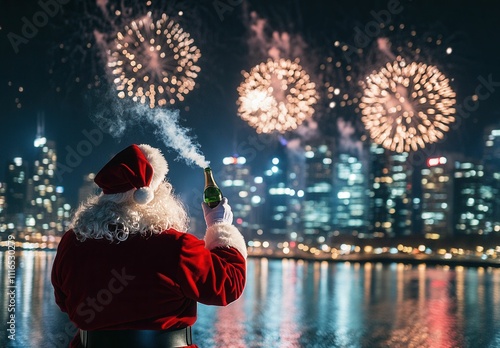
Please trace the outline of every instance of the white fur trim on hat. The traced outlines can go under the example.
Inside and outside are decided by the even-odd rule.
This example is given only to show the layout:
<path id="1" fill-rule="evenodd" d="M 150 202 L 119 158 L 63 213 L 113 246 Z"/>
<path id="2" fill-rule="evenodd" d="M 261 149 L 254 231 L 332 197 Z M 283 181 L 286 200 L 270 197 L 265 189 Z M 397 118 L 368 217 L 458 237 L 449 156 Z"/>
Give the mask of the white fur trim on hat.
<path id="1" fill-rule="evenodd" d="M 154 192 L 152 188 L 148 187 L 144 187 L 137 189 L 133 194 L 133 200 L 138 204 L 146 204 L 153 200 L 154 196 Z"/>
<path id="2" fill-rule="evenodd" d="M 145 144 L 137 145 L 141 150 L 152 167 L 153 169 L 153 177 L 149 186 L 153 189 L 153 193 L 158 188 L 161 182 L 163 182 L 169 170 L 167 162 L 160 150 L 149 145 Z"/>
<path id="3" fill-rule="evenodd" d="M 216 223 L 208 228 L 204 238 L 207 249 L 212 250 L 218 247 L 232 247 L 238 250 L 246 260 L 247 256 L 247 251 L 246 244 L 244 238 L 238 230 L 234 225 Z"/>

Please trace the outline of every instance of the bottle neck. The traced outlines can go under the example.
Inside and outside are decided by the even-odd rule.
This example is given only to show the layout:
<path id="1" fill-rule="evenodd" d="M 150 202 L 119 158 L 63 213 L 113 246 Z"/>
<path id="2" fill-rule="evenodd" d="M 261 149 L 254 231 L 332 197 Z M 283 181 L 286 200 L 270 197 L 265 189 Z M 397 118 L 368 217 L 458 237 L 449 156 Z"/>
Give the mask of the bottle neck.
<path id="1" fill-rule="evenodd" d="M 217 185 L 213 177 L 212 171 L 208 168 L 206 168 L 205 171 L 205 187 L 213 186 L 217 187 Z"/>

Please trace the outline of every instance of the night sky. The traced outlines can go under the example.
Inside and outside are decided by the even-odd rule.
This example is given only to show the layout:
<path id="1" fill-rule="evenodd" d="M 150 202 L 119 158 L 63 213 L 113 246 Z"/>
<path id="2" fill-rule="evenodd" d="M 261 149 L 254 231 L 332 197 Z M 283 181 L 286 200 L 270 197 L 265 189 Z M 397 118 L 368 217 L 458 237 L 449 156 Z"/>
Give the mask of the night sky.
<path id="1" fill-rule="evenodd" d="M 437 66 L 449 77 L 456 92 L 458 106 L 474 94 L 481 81 L 491 81 L 481 92 L 488 96 L 479 99 L 469 117 L 461 119 L 461 125 L 449 133 L 438 149 L 459 151 L 472 156 L 480 156 L 483 127 L 500 119 L 500 24 L 497 11 L 491 1 L 298 1 L 263 1 L 201 1 L 153 2 L 150 7 L 140 4 L 130 5 L 131 18 L 149 9 L 167 14 L 178 21 L 191 35 L 202 54 L 199 64 L 201 68 L 196 87 L 183 102 L 174 105 L 180 112 L 180 125 L 187 128 L 216 172 L 220 168 L 222 158 L 230 155 L 256 132 L 237 116 L 237 87 L 242 81 L 241 72 L 266 59 L 264 47 L 256 48 L 249 31 L 249 13 L 253 11 L 268 22 L 264 34 L 271 35 L 273 31 L 289 33 L 298 44 L 290 49 L 296 53 L 313 80 L 319 82 L 318 67 L 332 51 L 333 41 L 352 43 L 358 30 L 366 30 L 367 24 L 377 20 L 376 14 L 390 14 L 386 27 L 403 23 L 407 28 L 414 27 L 419 34 L 442 38 L 443 43 L 440 48 L 427 49 L 424 56 Z M 104 32 L 112 30 L 93 1 L 60 0 L 44 1 L 0 0 L 0 100 L 1 104 L 0 181 L 4 179 L 6 162 L 16 156 L 31 158 L 36 130 L 37 113 L 45 114 L 45 136 L 57 142 L 58 161 L 65 164 L 69 149 L 74 149 L 86 139 L 84 131 L 97 130 L 92 115 L 120 102 L 111 96 L 114 87 L 107 78 L 103 54 L 97 47 L 93 33 L 95 28 Z M 203 184 L 202 170 L 175 159 L 177 154 L 167 148 L 152 133 L 151 125 L 129 127 L 119 139 L 103 133 L 102 141 L 69 172 L 63 175 L 61 184 L 67 188 L 68 199 L 74 204 L 78 187 L 84 174 L 98 171 L 113 154 L 132 143 L 147 143 L 162 148 L 170 164 L 170 177 L 178 193 L 183 194 Z M 341 117 L 359 127 L 359 116 L 342 110 L 332 110 L 324 120 L 318 119 L 323 114 L 319 105 L 315 117 L 319 124 L 328 123 L 335 124 L 335 118 Z M 41 3 L 51 4 L 50 10 L 54 11 L 29 39 L 22 36 L 25 21 L 44 20 L 40 13 L 46 6 Z M 277 137 L 250 165 L 261 168 L 279 146 Z M 407 30 L 395 30 L 389 40 L 404 41 Z M 443 47 L 452 47 L 452 54 L 443 54 Z M 13 37 L 22 39 L 13 44 Z M 330 135 L 338 136 L 334 129 Z"/>

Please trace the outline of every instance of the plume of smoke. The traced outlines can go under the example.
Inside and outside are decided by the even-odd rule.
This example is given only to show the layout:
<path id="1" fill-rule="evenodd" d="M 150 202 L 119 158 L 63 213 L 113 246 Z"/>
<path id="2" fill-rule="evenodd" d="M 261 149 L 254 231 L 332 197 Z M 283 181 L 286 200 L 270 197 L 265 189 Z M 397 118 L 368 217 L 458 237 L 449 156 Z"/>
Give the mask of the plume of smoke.
<path id="1" fill-rule="evenodd" d="M 387 58 L 389 58 L 390 60 L 394 60 L 397 58 L 396 57 L 391 51 L 391 43 L 388 38 L 377 38 L 377 46 L 378 50 L 385 54 Z"/>
<path id="2" fill-rule="evenodd" d="M 108 12 L 107 10 L 108 0 L 96 0 L 96 4 L 107 17 Z"/>
<path id="3" fill-rule="evenodd" d="M 342 150 L 350 152 L 354 152 L 358 155 L 361 156 L 363 152 L 362 149 L 362 141 L 354 139 L 355 129 L 351 123 L 346 121 L 341 118 L 337 118 L 337 125 L 340 136 L 339 141 L 339 146 Z"/>
<path id="4" fill-rule="evenodd" d="M 148 126 L 153 127 L 153 132 L 157 138 L 161 141 L 168 147 L 178 153 L 176 160 L 182 159 L 189 165 L 196 165 L 203 168 L 207 167 L 209 163 L 201 152 L 200 147 L 195 141 L 195 137 L 189 135 L 189 129 L 182 127 L 179 123 L 179 110 L 155 109 L 139 104 L 133 104 L 121 101 L 117 102 L 113 93 L 112 91 L 100 104 L 96 106 L 97 110 L 93 112 L 91 118 L 103 131 L 108 133 L 115 138 L 121 138 L 128 129 L 140 129 Z"/>
<path id="5" fill-rule="evenodd" d="M 287 32 L 281 32 L 271 29 L 267 20 L 262 18 L 254 11 L 250 13 L 249 27 L 250 36 L 248 40 L 249 50 L 256 60 L 263 60 L 270 58 L 277 60 L 281 58 L 285 58 L 294 59 L 298 57 L 303 58 L 307 46 L 303 39 L 300 35 L 292 35 Z"/>
<path id="6" fill-rule="evenodd" d="M 302 140 L 307 141 L 312 139 L 318 136 L 319 135 L 318 130 L 318 124 L 315 120 L 311 118 L 305 122 L 300 125 L 295 131 L 295 132 Z"/>
<path id="7" fill-rule="evenodd" d="M 189 164 L 194 164 L 202 168 L 208 167 L 209 163 L 201 153 L 199 147 L 188 134 L 188 129 L 184 128 L 179 125 L 179 111 L 174 109 L 174 111 L 159 109 L 152 109 L 148 110 L 145 110 L 146 116 L 153 125 L 156 126 L 155 133 L 164 143 L 167 146 L 178 152 L 180 158 L 184 159 Z"/>

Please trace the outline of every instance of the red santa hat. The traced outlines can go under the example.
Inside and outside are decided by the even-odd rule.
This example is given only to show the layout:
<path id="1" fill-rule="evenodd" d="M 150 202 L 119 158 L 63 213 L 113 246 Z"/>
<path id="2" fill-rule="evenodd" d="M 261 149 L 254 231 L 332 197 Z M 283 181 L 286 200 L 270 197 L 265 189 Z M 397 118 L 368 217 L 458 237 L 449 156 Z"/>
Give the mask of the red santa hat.
<path id="1" fill-rule="evenodd" d="M 154 193 L 168 172 L 168 165 L 160 150 L 145 144 L 137 145 L 133 144 L 123 150 L 117 154 L 99 171 L 94 180 L 97 185 L 102 189 L 105 195 L 113 195 L 133 191 L 133 198 L 136 203 L 141 204 L 148 204 L 154 197 Z"/>

